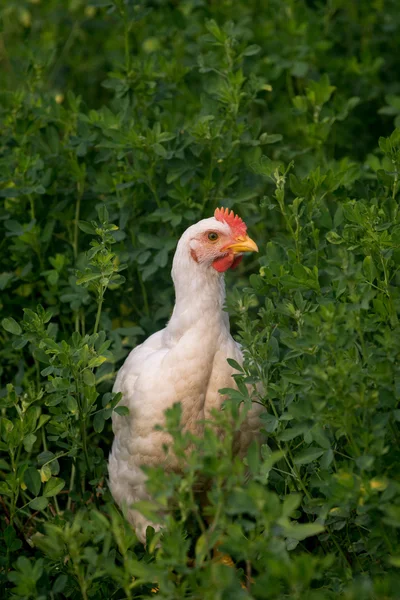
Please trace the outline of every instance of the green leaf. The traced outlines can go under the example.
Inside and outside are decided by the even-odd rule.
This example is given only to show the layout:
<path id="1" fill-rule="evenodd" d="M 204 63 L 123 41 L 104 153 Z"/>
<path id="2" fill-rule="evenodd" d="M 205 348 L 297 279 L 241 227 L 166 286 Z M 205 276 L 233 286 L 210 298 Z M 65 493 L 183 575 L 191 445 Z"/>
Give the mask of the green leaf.
<path id="1" fill-rule="evenodd" d="M 324 450 L 317 448 L 310 447 L 302 451 L 295 455 L 293 460 L 294 464 L 299 465 L 303 465 L 308 464 L 312 462 L 324 454 Z"/>
<path id="2" fill-rule="evenodd" d="M 265 430 L 269 433 L 271 433 L 275 431 L 278 426 L 279 422 L 279 421 L 276 416 L 265 412 L 266 413 L 262 413 L 260 417 L 264 423 Z"/>
<path id="3" fill-rule="evenodd" d="M 52 590 L 53 594 L 59 594 L 63 592 L 68 582 L 68 576 L 64 574 L 60 574 L 54 582 Z"/>
<path id="4" fill-rule="evenodd" d="M 79 229 L 86 233 L 93 235 L 96 235 L 96 231 L 94 226 L 90 223 L 86 221 L 79 221 L 78 225 Z"/>
<path id="5" fill-rule="evenodd" d="M 78 411 L 78 405 L 76 399 L 72 396 L 68 396 L 66 400 L 66 405 L 68 409 L 72 414 L 76 414 Z"/>
<path id="6" fill-rule="evenodd" d="M 366 256 L 363 262 L 363 272 L 368 282 L 372 283 L 375 279 L 377 275 L 377 271 L 373 260 L 371 256 Z"/>
<path id="7" fill-rule="evenodd" d="M 51 365 L 41 371 L 41 375 L 44 377 L 46 377 L 54 372 L 54 367 Z"/>
<path id="8" fill-rule="evenodd" d="M 114 408 L 114 411 L 121 416 L 127 416 L 129 413 L 129 408 L 125 406 L 118 406 Z"/>
<path id="9" fill-rule="evenodd" d="M 65 482 L 62 478 L 52 477 L 45 485 L 43 494 L 47 499 L 47 497 L 51 497 L 57 495 L 63 488 L 65 484 Z"/>
<path id="10" fill-rule="evenodd" d="M 285 496 L 282 509 L 282 515 L 285 517 L 290 517 L 296 509 L 300 506 L 301 500 L 301 494 L 292 493 Z"/>
<path id="11" fill-rule="evenodd" d="M 101 223 L 108 223 L 109 221 L 109 214 L 107 208 L 105 204 L 104 204 L 97 206 L 97 211 L 98 217 Z"/>
<path id="12" fill-rule="evenodd" d="M 221 27 L 219 27 L 214 19 L 211 19 L 206 21 L 206 27 L 209 32 L 221 43 L 224 43 L 227 37 L 224 31 L 219 28 Z"/>
<path id="13" fill-rule="evenodd" d="M 219 531 L 212 531 L 208 530 L 207 534 L 203 534 L 198 537 L 195 548 L 196 564 L 201 564 L 204 560 L 206 556 L 207 552 L 217 544 L 219 536 Z"/>
<path id="14" fill-rule="evenodd" d="M 39 472 L 35 467 L 29 467 L 24 474 L 24 482 L 29 490 L 33 495 L 38 496 L 41 486 L 41 480 Z"/>
<path id="15" fill-rule="evenodd" d="M 308 71 L 309 67 L 308 63 L 301 61 L 295 61 L 292 66 L 291 73 L 294 77 L 298 77 L 300 78 L 305 77 Z"/>
<path id="16" fill-rule="evenodd" d="M 258 512 L 257 504 L 255 499 L 244 489 L 235 489 L 228 495 L 226 504 L 224 509 L 227 514 L 231 515 L 235 515 L 245 513 L 255 516 Z"/>
<path id="17" fill-rule="evenodd" d="M 308 523 L 304 524 L 293 524 L 289 526 L 284 526 L 285 535 L 296 540 L 301 541 L 305 539 L 319 534 L 324 531 L 324 527 L 318 523 Z"/>
<path id="18" fill-rule="evenodd" d="M 332 244 L 342 244 L 345 240 L 338 235 L 335 231 L 331 231 L 326 234 L 326 239 Z"/>
<path id="19" fill-rule="evenodd" d="M 137 510 L 143 515 L 150 520 L 156 523 L 162 522 L 162 519 L 159 512 L 159 508 L 153 502 L 146 500 L 141 501 L 135 502 L 133 506 L 135 510 Z"/>
<path id="20" fill-rule="evenodd" d="M 294 426 L 290 428 L 287 428 L 281 433 L 277 436 L 278 440 L 283 441 L 289 441 L 307 432 L 311 427 L 307 422 L 305 423 L 301 423 Z"/>
<path id="21" fill-rule="evenodd" d="M 22 544 L 21 540 L 18 539 L 16 533 L 14 529 L 10 524 L 4 530 L 3 537 L 4 535 L 4 541 L 7 548 L 10 552 L 15 552 L 21 548 Z"/>
<path id="22" fill-rule="evenodd" d="M 260 144 L 273 144 L 282 140 L 283 138 L 284 137 L 280 134 L 270 134 L 264 133 L 259 137 Z"/>
<path id="23" fill-rule="evenodd" d="M 85 284 L 99 279 L 101 278 L 101 274 L 96 272 L 90 272 L 80 277 L 76 280 L 76 284 L 79 285 Z"/>
<path id="24" fill-rule="evenodd" d="M 0 484 L 0 495 L 2 495 L 13 496 L 13 492 L 11 488 L 9 486 L 7 482 L 3 481 L 1 481 Z"/>
<path id="25" fill-rule="evenodd" d="M 330 85 L 329 77 L 326 73 L 321 76 L 320 81 L 310 81 L 309 86 L 307 90 L 307 96 L 313 106 L 317 106 L 320 107 L 328 101 L 336 87 Z"/>
<path id="26" fill-rule="evenodd" d="M 14 335 L 21 335 L 22 331 L 22 330 L 19 324 L 11 317 L 9 318 L 4 318 L 2 321 L 2 325 L 4 329 L 8 332 L 13 334 Z"/>
<path id="27" fill-rule="evenodd" d="M 40 475 L 42 483 L 45 483 L 50 480 L 53 473 L 52 472 L 52 467 L 51 469 L 53 462 L 49 464 L 43 465 L 41 469 L 40 470 Z"/>
<path id="28" fill-rule="evenodd" d="M 42 465 L 50 461 L 55 458 L 55 454 L 52 452 L 47 450 L 45 451 L 44 451 L 37 456 L 37 460 L 39 465 Z"/>
<path id="29" fill-rule="evenodd" d="M 105 412 L 101 411 L 94 415 L 93 421 L 93 425 L 94 429 L 97 433 L 101 433 L 103 431 L 105 422 L 104 417 L 104 413 Z"/>
<path id="30" fill-rule="evenodd" d="M 321 469 L 328 469 L 331 464 L 333 460 L 334 456 L 332 449 L 328 449 L 322 456 L 320 462 Z"/>
<path id="31" fill-rule="evenodd" d="M 243 53 L 244 56 L 252 56 L 259 53 L 261 49 L 261 47 L 255 44 L 253 45 L 251 45 L 246 48 Z"/>
<path id="32" fill-rule="evenodd" d="M 83 380 L 86 385 L 91 386 L 95 386 L 96 382 L 95 376 L 91 370 L 89 369 L 85 369 L 87 370 L 83 371 Z"/>
<path id="33" fill-rule="evenodd" d="M 256 474 L 258 472 L 260 464 L 260 449 L 255 439 L 250 445 L 248 449 L 247 456 L 247 462 L 249 467 L 252 474 Z"/>
<path id="34" fill-rule="evenodd" d="M 153 144 L 153 149 L 156 155 L 157 155 L 165 159 L 167 158 L 167 151 L 161 144 L 157 143 Z"/>
<path id="35" fill-rule="evenodd" d="M 12 345 L 13 348 L 17 350 L 19 350 L 23 348 L 28 343 L 28 339 L 23 337 L 15 340 L 14 341 Z"/>
<path id="36" fill-rule="evenodd" d="M 231 358 L 228 358 L 227 361 L 229 365 L 237 371 L 241 373 L 243 373 L 243 367 L 235 360 Z"/>
<path id="37" fill-rule="evenodd" d="M 107 358 L 103 356 L 98 356 L 93 358 L 89 361 L 88 366 L 90 368 L 94 368 L 100 366 L 105 362 L 107 361 Z"/>
<path id="38" fill-rule="evenodd" d="M 33 446 L 37 439 L 37 436 L 32 433 L 30 433 L 24 437 L 23 442 L 24 447 L 25 451 L 29 453 L 30 452 L 32 451 Z"/>
<path id="39" fill-rule="evenodd" d="M 48 506 L 48 502 L 49 502 L 47 498 L 43 496 L 38 496 L 38 497 L 34 499 L 29 503 L 29 507 L 33 510 L 38 511 L 43 510 Z"/>

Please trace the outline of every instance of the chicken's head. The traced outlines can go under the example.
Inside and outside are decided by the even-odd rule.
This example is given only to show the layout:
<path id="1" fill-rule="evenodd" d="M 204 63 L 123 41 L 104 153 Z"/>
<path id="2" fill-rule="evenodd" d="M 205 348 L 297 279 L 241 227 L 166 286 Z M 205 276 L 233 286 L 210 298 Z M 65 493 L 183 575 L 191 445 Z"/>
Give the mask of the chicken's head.
<path id="1" fill-rule="evenodd" d="M 189 240 L 190 253 L 191 257 L 196 263 L 212 267 L 217 271 L 221 273 L 231 268 L 235 268 L 241 260 L 243 252 L 251 252 L 258 251 L 258 248 L 254 241 L 247 235 L 247 227 L 243 220 L 228 209 L 220 208 L 215 210 L 214 217 L 201 221 L 187 231 L 190 235 Z"/>

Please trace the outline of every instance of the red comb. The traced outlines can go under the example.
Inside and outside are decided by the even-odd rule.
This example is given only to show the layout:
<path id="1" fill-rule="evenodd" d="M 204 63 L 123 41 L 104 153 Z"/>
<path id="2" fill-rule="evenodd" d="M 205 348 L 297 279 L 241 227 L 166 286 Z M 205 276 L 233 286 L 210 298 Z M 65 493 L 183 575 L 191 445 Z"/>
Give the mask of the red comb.
<path id="1" fill-rule="evenodd" d="M 226 222 L 230 227 L 233 232 L 236 236 L 245 236 L 247 231 L 247 227 L 243 220 L 231 210 L 230 212 L 228 208 L 217 208 L 214 213 L 215 219 L 222 222 Z"/>

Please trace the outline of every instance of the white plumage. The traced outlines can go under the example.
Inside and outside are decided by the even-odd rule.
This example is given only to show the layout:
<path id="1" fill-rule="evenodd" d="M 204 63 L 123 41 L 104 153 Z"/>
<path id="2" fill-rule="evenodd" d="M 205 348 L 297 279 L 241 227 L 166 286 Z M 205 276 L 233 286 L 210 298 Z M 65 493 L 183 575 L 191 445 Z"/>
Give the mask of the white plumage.
<path id="1" fill-rule="evenodd" d="M 168 434 L 154 430 L 155 424 L 164 424 L 164 411 L 178 401 L 182 405 L 182 426 L 201 436 L 203 426 L 201 421 L 208 418 L 212 409 L 219 408 L 223 400 L 217 390 L 227 387 L 234 387 L 233 370 L 226 361 L 231 357 L 241 364 L 243 359 L 240 348 L 230 334 L 228 314 L 223 311 L 225 292 L 223 272 L 238 263 L 243 251 L 257 251 L 257 246 L 246 234 L 246 227 L 241 219 L 222 209 L 217 209 L 214 217 L 200 221 L 186 230 L 179 241 L 174 258 L 172 272 L 176 296 L 176 301 L 172 316 L 166 328 L 154 334 L 130 353 L 117 375 L 113 391 L 122 393 L 121 405 L 129 406 L 130 414 L 124 417 L 113 414 L 113 428 L 115 436 L 109 458 L 109 481 L 112 494 L 118 504 L 125 507 L 128 520 L 133 526 L 139 539 L 144 543 L 148 524 L 157 527 L 131 507 L 134 502 L 149 498 L 145 485 L 146 477 L 140 467 L 144 465 L 162 465 L 167 469 L 175 469 L 173 454 L 164 455 L 163 445 L 171 443 Z M 241 454 L 245 452 L 259 427 L 259 405 L 254 405 L 242 427 L 239 445 Z"/>

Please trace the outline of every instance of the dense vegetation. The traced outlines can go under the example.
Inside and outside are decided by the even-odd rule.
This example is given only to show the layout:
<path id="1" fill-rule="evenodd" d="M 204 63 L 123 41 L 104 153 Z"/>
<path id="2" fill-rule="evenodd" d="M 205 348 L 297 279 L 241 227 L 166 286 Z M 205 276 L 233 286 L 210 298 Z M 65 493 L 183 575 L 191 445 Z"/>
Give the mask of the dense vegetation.
<path id="1" fill-rule="evenodd" d="M 400 13 L 397 0 L 313 0 L 104 0 L 88 4 L 83 0 L 9 0 L 0 6 L 0 310 L 2 322 L 0 333 L 0 583 L 3 598 L 111 600 L 153 597 L 157 585 L 159 598 L 211 600 L 261 599 L 321 600 L 331 598 L 367 600 L 400 597 L 400 523 L 400 324 L 400 185 Z M 182 457 L 183 475 L 166 475 L 161 468 L 149 470 L 149 485 L 156 502 L 142 504 L 140 510 L 157 518 L 157 509 L 166 507 L 163 538 L 150 533 L 145 551 L 114 505 L 107 485 L 106 462 L 112 439 L 110 417 L 119 399 L 110 393 L 115 374 L 130 349 L 165 324 L 174 302 L 170 268 L 176 242 L 185 228 L 220 206 L 233 207 L 245 220 L 261 251 L 228 276 L 228 305 L 233 329 L 247 356 L 225 410 L 215 417 L 227 431 L 224 441 L 217 438 L 211 425 L 204 440 L 191 439 L 179 429 L 179 405 L 168 412 L 167 427 L 174 435 L 176 452 Z M 240 421 L 239 404 L 246 410 L 253 400 L 266 405 L 266 442 L 259 451 L 252 445 L 244 466 L 231 455 L 231 438 Z M 198 475 L 211 479 L 208 509 L 199 508 L 191 487 Z M 233 569 L 211 558 L 216 542 L 235 560 Z M 183 459 L 188 442 L 198 448 L 188 462 Z M 243 383 L 254 384 L 252 396 Z M 265 393 L 255 392 L 260 381 Z"/>

